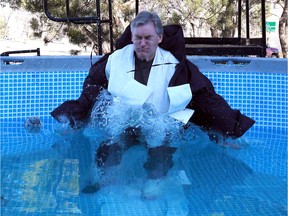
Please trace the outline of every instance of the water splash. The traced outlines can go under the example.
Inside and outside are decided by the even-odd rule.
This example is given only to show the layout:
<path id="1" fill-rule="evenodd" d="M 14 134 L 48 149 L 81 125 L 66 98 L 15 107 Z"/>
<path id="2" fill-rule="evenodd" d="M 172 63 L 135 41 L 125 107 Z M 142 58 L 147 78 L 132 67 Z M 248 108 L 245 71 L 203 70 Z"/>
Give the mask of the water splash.
<path id="1" fill-rule="evenodd" d="M 111 140 L 120 140 L 119 136 L 128 128 L 140 128 L 142 137 L 146 143 L 150 147 L 156 147 L 164 144 L 174 139 L 179 133 L 182 123 L 179 122 L 168 116 L 162 115 L 157 114 L 154 107 L 149 104 L 145 104 L 141 106 L 130 105 L 113 99 L 113 98 L 107 91 L 103 90 L 91 113 L 90 122 L 86 131 L 89 130 L 91 135 L 93 130 L 100 130 L 104 131 L 107 137 Z"/>

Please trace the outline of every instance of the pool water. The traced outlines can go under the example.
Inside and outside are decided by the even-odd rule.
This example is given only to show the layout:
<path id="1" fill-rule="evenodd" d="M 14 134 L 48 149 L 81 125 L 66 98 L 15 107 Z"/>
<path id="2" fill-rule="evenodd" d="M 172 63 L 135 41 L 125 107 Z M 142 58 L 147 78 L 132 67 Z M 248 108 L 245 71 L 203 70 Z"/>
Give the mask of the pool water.
<path id="1" fill-rule="evenodd" d="M 283 68 L 280 60 L 250 60 L 253 67 L 234 65 L 208 66 L 205 58 L 205 71 L 199 62 L 200 69 L 210 78 L 219 94 L 223 95 L 232 107 L 238 108 L 245 114 L 256 120 L 256 124 L 239 140 L 229 140 L 234 145 L 224 146 L 211 142 L 206 134 L 193 125 L 180 137 L 176 141 L 178 149 L 174 156 L 175 165 L 165 180 L 166 186 L 164 192 L 155 200 L 141 200 L 141 190 L 146 181 L 143 166 L 147 149 L 141 145 L 131 148 L 124 154 L 120 165 L 112 168 L 107 173 L 107 184 L 96 193 L 89 194 L 81 193 L 81 185 L 91 167 L 96 147 L 103 138 L 102 132 L 94 129 L 83 133 L 57 133 L 58 125 L 48 113 L 65 100 L 74 99 L 79 96 L 89 65 L 84 65 L 85 70 L 65 68 L 77 61 L 70 58 L 60 59 L 57 66 L 54 59 L 39 58 L 35 59 L 24 59 L 29 66 L 1 66 L 0 95 L 1 188 L 1 215 L 97 215 L 126 216 L 135 215 L 140 216 L 189 215 L 287 215 L 287 85 L 287 65 Z M 39 133 L 28 133 L 24 128 L 25 119 L 32 116 L 40 116 L 43 126 Z M 183 183 L 180 177 L 184 172 L 190 183 Z M 217 72 L 213 71 L 217 66 Z"/>
<path id="2" fill-rule="evenodd" d="M 140 146 L 129 150 L 123 156 L 121 165 L 113 169 L 111 184 L 93 194 L 79 193 L 79 175 L 84 175 L 95 150 L 88 137 L 77 134 L 61 137 L 53 135 L 53 130 L 44 130 L 36 134 L 26 132 L 23 128 L 2 134 L 1 143 L 2 152 L 1 169 L 1 215 L 158 215 L 166 215 L 169 209 L 169 215 L 287 215 L 287 194 L 286 145 L 287 137 L 282 133 L 277 134 L 261 133 L 256 134 L 251 131 L 235 143 L 242 149 L 220 146 L 212 142 L 199 130 L 192 127 L 185 135 L 175 157 L 175 167 L 169 176 L 173 182 L 167 184 L 166 193 L 157 199 L 149 201 L 142 200 L 140 196 L 142 187 L 145 180 L 142 165 L 145 159 L 145 148 Z M 177 177 L 177 170 L 184 170 L 190 181 L 191 185 L 182 185 L 174 181 Z M 280 149 L 285 149 L 282 154 L 274 156 L 274 152 Z M 250 133 L 255 135 L 249 137 Z M 9 155 L 9 151 L 14 153 Z"/>

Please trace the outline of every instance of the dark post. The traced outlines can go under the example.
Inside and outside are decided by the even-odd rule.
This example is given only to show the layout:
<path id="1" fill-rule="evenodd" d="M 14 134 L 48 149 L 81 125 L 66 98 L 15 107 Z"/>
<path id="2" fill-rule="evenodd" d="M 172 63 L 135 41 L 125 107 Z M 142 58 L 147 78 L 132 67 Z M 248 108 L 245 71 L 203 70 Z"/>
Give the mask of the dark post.
<path id="1" fill-rule="evenodd" d="M 139 11 L 138 12 L 139 8 L 139 0 L 136 0 L 135 3 L 135 11 L 136 15 L 137 15 Z"/>
<path id="2" fill-rule="evenodd" d="M 266 20 L 265 16 L 266 18 L 265 13 L 266 11 L 265 0 L 261 0 L 262 10 L 261 14 L 262 16 L 262 46 L 263 50 L 262 53 L 262 57 L 265 57 L 266 55 Z"/>
<path id="3" fill-rule="evenodd" d="M 242 4 L 241 0 L 238 0 L 238 35 L 239 43 L 240 45 L 241 37 L 241 31 L 242 19 L 241 15 L 242 17 Z"/>
<path id="4" fill-rule="evenodd" d="M 249 18 L 250 20 L 249 15 L 249 10 L 250 12 L 249 7 L 249 0 L 246 0 L 246 39 L 248 39 L 249 41 L 250 35 L 250 25 Z"/>
<path id="5" fill-rule="evenodd" d="M 102 55 L 102 27 L 100 23 L 97 23 L 97 27 L 98 41 L 98 47 L 99 55 Z M 100 9 L 101 11 L 100 4 L 100 0 L 96 0 L 96 18 L 97 16 L 100 20 Z"/>
<path id="6" fill-rule="evenodd" d="M 110 33 L 110 50 L 112 53 L 114 49 L 113 48 L 113 25 L 112 21 L 113 23 L 112 10 L 112 1 L 109 1 L 109 19 L 110 31 L 109 29 Z"/>

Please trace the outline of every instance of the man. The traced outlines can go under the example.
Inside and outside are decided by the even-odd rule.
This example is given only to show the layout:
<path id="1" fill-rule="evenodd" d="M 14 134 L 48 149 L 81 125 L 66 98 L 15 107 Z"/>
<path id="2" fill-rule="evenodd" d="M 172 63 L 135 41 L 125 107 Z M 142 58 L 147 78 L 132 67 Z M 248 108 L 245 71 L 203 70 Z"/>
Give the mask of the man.
<path id="1" fill-rule="evenodd" d="M 76 128 L 88 119 L 91 111 L 102 88 L 108 89 L 109 93 L 114 96 L 116 102 L 131 104 L 141 107 L 148 104 L 153 106 L 157 115 L 165 115 L 184 123 L 191 122 L 200 126 L 203 130 L 219 133 L 226 137 L 236 138 L 241 136 L 254 124 L 253 120 L 242 114 L 237 110 L 233 110 L 222 97 L 215 93 L 212 83 L 202 74 L 194 64 L 187 60 L 185 53 L 185 44 L 182 30 L 180 26 L 173 25 L 164 27 L 164 31 L 158 15 L 154 13 L 144 11 L 139 13 L 117 42 L 116 51 L 103 57 L 91 67 L 89 74 L 85 80 L 82 93 L 78 100 L 66 101 L 51 113 L 60 123 L 63 115 L 68 119 L 72 127 Z M 164 141 L 155 145 L 155 143 L 150 143 L 147 138 L 148 156 L 144 167 L 147 171 L 150 184 L 147 189 L 143 189 L 143 197 L 148 199 L 156 195 L 152 193 L 151 187 L 159 185 L 159 181 L 165 177 L 173 165 L 173 153 L 177 150 Z M 120 163 L 121 155 L 109 157 L 109 155 L 122 154 L 123 151 L 136 144 L 142 128 L 127 128 L 123 133 L 129 137 L 124 144 L 113 142 L 102 143 L 96 154 L 96 160 L 98 167 L 112 166 Z M 83 189 L 89 192 L 91 188 L 89 185 L 88 190 Z M 92 186 L 92 190 L 97 188 Z"/>

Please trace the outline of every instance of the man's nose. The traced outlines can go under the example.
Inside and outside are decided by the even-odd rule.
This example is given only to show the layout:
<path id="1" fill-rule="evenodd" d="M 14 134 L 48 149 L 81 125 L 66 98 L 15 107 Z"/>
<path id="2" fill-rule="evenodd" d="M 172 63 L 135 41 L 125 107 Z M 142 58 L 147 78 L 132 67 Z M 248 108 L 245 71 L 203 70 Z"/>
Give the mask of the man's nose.
<path id="1" fill-rule="evenodd" d="M 140 43 L 141 47 L 142 46 L 146 45 L 146 40 L 143 36 L 143 38 L 141 38 Z"/>

